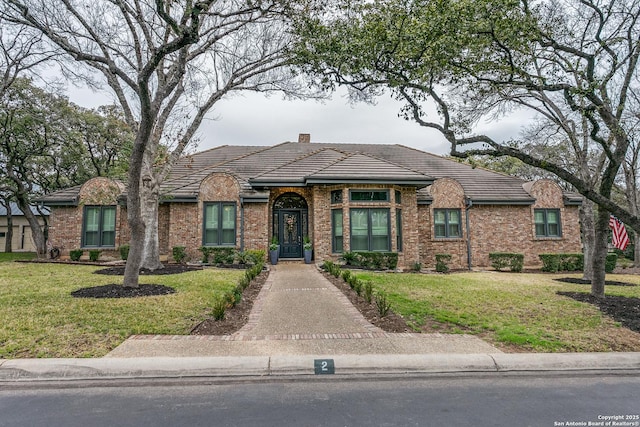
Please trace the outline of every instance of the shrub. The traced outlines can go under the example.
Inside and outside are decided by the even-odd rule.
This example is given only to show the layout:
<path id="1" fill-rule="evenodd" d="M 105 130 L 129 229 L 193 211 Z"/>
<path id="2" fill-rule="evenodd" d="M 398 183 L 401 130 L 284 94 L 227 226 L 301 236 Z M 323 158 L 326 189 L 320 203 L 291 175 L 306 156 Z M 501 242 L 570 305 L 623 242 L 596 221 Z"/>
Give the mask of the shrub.
<path id="1" fill-rule="evenodd" d="M 363 290 L 363 296 L 366 301 L 370 304 L 372 303 L 373 293 L 373 282 L 369 280 L 365 282 L 364 281 Z"/>
<path id="2" fill-rule="evenodd" d="M 385 293 L 383 292 L 378 292 L 375 296 L 375 301 L 379 316 L 381 317 L 385 317 L 388 313 L 391 307 L 391 303 L 389 302 L 387 297 Z"/>
<path id="3" fill-rule="evenodd" d="M 128 257 L 130 246 L 127 244 L 123 245 L 122 244 L 119 248 L 119 252 L 121 257 L 121 259 L 126 261 Z"/>
<path id="4" fill-rule="evenodd" d="M 101 251 L 99 250 L 90 250 L 89 253 L 89 260 L 93 262 L 98 261 Z"/>
<path id="5" fill-rule="evenodd" d="M 539 257 L 543 264 L 542 271 L 549 272 L 557 272 L 560 268 L 560 259 L 559 254 L 540 254 Z"/>
<path id="6" fill-rule="evenodd" d="M 343 270 L 342 273 L 342 279 L 346 282 L 348 283 L 349 279 L 351 275 L 351 271 L 347 270 Z"/>
<path id="7" fill-rule="evenodd" d="M 236 255 L 238 260 L 238 263 L 242 265 L 252 263 L 252 258 L 250 254 L 246 251 L 238 251 Z"/>
<path id="8" fill-rule="evenodd" d="M 584 255 L 581 253 L 559 253 L 557 254 L 540 254 L 539 257 L 543 264 L 542 271 L 548 272 L 569 271 L 581 271 L 584 267 Z"/>
<path id="9" fill-rule="evenodd" d="M 355 274 L 351 274 L 353 275 L 350 275 L 348 280 L 347 281 L 347 282 L 351 288 L 355 290 L 355 289 L 358 284 L 359 280 Z"/>
<path id="10" fill-rule="evenodd" d="M 217 248 L 212 248 L 212 251 L 214 258 L 213 260 L 216 265 L 226 265 L 233 264 L 236 256 L 236 248 L 219 248 L 215 247 Z"/>
<path id="11" fill-rule="evenodd" d="M 222 320 L 224 319 L 227 307 L 227 299 L 225 298 L 218 298 L 214 303 L 212 309 L 212 314 L 214 319 L 217 320 Z"/>
<path id="12" fill-rule="evenodd" d="M 244 287 L 239 284 L 239 285 L 234 288 L 233 295 L 233 306 L 234 306 L 241 302 L 242 299 L 243 291 L 246 287 Z"/>
<path id="13" fill-rule="evenodd" d="M 523 268 L 524 260 L 524 254 L 514 253 L 510 253 L 494 252 L 489 254 L 489 259 L 490 257 L 492 267 L 500 272 L 503 269 L 508 267 L 512 272 L 521 272 Z"/>
<path id="14" fill-rule="evenodd" d="M 353 283 L 353 288 L 357 295 L 360 296 L 362 292 L 363 286 L 363 282 L 354 275 L 353 278 L 354 278 Z"/>
<path id="15" fill-rule="evenodd" d="M 447 273 L 449 270 L 448 262 L 450 262 L 451 258 L 451 254 L 437 254 L 435 255 L 436 263 L 436 271 L 442 273 Z"/>
<path id="16" fill-rule="evenodd" d="M 246 250 L 245 253 L 249 257 L 250 261 L 248 262 L 252 263 L 256 265 L 262 263 L 264 263 L 266 256 L 266 251 L 263 249 L 254 249 L 252 250 Z"/>
<path id="17" fill-rule="evenodd" d="M 422 264 L 419 262 L 415 262 L 412 266 L 412 271 L 416 272 L 420 272 L 422 269 Z"/>
<path id="18" fill-rule="evenodd" d="M 356 265 L 357 255 L 353 252 L 347 252 L 349 251 L 342 253 L 341 259 L 344 261 L 345 265 Z"/>
<path id="19" fill-rule="evenodd" d="M 79 249 L 75 249 L 77 250 L 71 250 L 70 253 L 70 259 L 73 261 L 79 261 L 83 254 L 83 250 Z"/>
<path id="20" fill-rule="evenodd" d="M 182 264 L 186 258 L 186 248 L 183 246 L 174 246 L 172 249 L 172 253 L 174 261 L 179 264 Z"/>

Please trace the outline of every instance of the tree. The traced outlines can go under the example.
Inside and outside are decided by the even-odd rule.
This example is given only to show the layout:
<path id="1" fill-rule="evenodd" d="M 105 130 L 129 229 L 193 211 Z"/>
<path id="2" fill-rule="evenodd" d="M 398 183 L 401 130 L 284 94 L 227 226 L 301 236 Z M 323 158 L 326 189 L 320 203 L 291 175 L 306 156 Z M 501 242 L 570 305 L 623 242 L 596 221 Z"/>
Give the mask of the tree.
<path id="1" fill-rule="evenodd" d="M 69 103 L 67 99 L 48 92 L 33 85 L 30 79 L 16 78 L 0 97 L 0 194 L 3 199 L 15 201 L 28 220 L 38 253 L 43 254 L 46 248 L 46 230 L 42 229 L 36 216 L 31 209 L 32 201 L 35 196 L 59 189 L 79 184 L 96 175 L 107 175 L 121 164 L 123 159 L 114 154 L 114 150 L 123 148 L 130 144 L 133 136 L 128 132 L 115 133 L 114 129 L 127 129 L 125 125 L 117 120 L 117 110 L 111 107 L 99 109 L 108 113 L 102 115 Z"/>
<path id="2" fill-rule="evenodd" d="M 294 8 L 306 8 L 305 2 L 232 0 L 215 1 L 211 0 L 177 2 L 160 0 L 67 1 L 33 0 L 0 0 L 4 7 L 4 17 L 9 21 L 36 29 L 76 61 L 101 74 L 123 108 L 129 125 L 137 132 L 130 159 L 127 194 L 127 217 L 132 239 L 124 280 L 124 286 L 138 287 L 138 271 L 144 260 L 146 268 L 160 268 L 157 238 L 157 214 L 160 184 L 192 138 L 206 114 L 216 102 L 232 91 L 247 90 L 287 90 L 291 78 L 281 70 L 288 62 L 285 49 L 289 41 L 287 18 Z M 161 166 L 157 162 L 161 143 L 172 148 Z"/>
<path id="3" fill-rule="evenodd" d="M 451 142 L 451 155 L 461 157 L 481 155 L 514 157 L 529 165 L 554 173 L 597 206 L 597 219 L 594 229 L 592 295 L 604 297 L 604 263 L 607 247 L 609 214 L 613 213 L 636 231 L 640 231 L 640 218 L 611 198 L 614 182 L 629 148 L 629 130 L 623 118 L 630 111 L 639 111 L 636 100 L 638 58 L 640 54 L 640 5 L 637 0 L 614 1 L 568 0 L 543 1 L 433 0 L 381 0 L 376 2 L 356 1 L 325 16 L 317 16 L 300 22 L 297 28 L 304 40 L 298 47 L 299 63 L 318 75 L 325 85 L 345 84 L 366 95 L 376 95 L 387 89 L 406 102 L 405 115 L 422 126 L 440 131 Z M 566 136 L 565 144 L 586 144 L 586 153 L 602 153 L 602 166 L 595 179 L 585 179 L 584 168 L 569 171 L 563 165 L 529 151 L 521 140 L 500 141 L 472 130 L 481 117 L 496 118 L 515 109 L 523 109 L 553 120 Z M 438 110 L 438 117 L 427 117 L 423 105 L 434 101 Z"/>

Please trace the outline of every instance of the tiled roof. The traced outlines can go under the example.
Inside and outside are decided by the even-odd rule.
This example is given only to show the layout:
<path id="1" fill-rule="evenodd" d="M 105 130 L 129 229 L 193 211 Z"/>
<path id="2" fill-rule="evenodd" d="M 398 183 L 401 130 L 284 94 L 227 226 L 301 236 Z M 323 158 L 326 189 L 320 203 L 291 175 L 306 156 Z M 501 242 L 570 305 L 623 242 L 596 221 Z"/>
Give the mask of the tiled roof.
<path id="1" fill-rule="evenodd" d="M 230 173 L 238 179 L 243 194 L 264 196 L 254 191 L 269 186 L 341 182 L 378 183 L 395 183 L 419 187 L 418 200 L 427 203 L 432 199 L 427 187 L 433 180 L 447 177 L 458 181 L 473 204 L 510 204 L 533 203 L 535 199 L 523 188 L 524 180 L 461 163 L 453 160 L 401 145 L 338 143 L 305 143 L 287 142 L 273 146 L 222 146 L 188 156 L 177 163 L 169 177 L 162 185 L 162 193 L 176 200 L 192 200 L 198 197 L 200 182 L 210 174 L 216 172 Z M 44 203 L 77 199 L 79 186 L 41 198 Z M 565 193 L 567 203 L 579 203 L 581 197 L 573 193 Z"/>

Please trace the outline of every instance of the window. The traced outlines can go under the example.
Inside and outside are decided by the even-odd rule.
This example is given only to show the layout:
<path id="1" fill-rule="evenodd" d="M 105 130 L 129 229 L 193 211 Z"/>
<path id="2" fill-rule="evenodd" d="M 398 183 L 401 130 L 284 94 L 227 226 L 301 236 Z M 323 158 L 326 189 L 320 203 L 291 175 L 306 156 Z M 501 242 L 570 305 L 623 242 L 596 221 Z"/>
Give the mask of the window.
<path id="1" fill-rule="evenodd" d="M 560 209 L 534 209 L 534 220 L 536 237 L 561 237 Z"/>
<path id="2" fill-rule="evenodd" d="M 6 232 L 0 232 L 0 238 L 5 238 L 6 236 Z"/>
<path id="3" fill-rule="evenodd" d="M 203 246 L 235 246 L 236 234 L 236 208 L 235 203 L 218 203 L 205 203 L 204 208 L 204 223 Z"/>
<path id="4" fill-rule="evenodd" d="M 395 202 L 396 204 L 400 204 L 402 203 L 401 198 L 401 191 L 397 190 L 395 190 Z"/>
<path id="5" fill-rule="evenodd" d="M 115 206 L 85 206 L 84 210 L 83 225 L 83 238 L 82 247 L 115 247 L 115 232 L 116 210 Z"/>
<path id="6" fill-rule="evenodd" d="M 389 214 L 389 209 L 350 209 L 351 229 L 351 251 L 390 251 L 390 245 Z"/>
<path id="7" fill-rule="evenodd" d="M 397 251 L 402 253 L 402 213 L 401 209 L 396 209 L 396 224 L 397 246 Z"/>
<path id="8" fill-rule="evenodd" d="M 434 209 L 435 238 L 461 238 L 460 209 Z"/>
<path id="9" fill-rule="evenodd" d="M 343 213 L 342 209 L 333 209 L 332 212 L 332 253 L 339 253 L 343 252 Z"/>
<path id="10" fill-rule="evenodd" d="M 331 203 L 334 204 L 342 203 L 343 201 L 343 191 L 341 190 L 335 190 L 331 191 Z"/>
<path id="11" fill-rule="evenodd" d="M 369 202 L 389 202 L 389 192 L 386 190 L 378 190 L 374 191 L 362 190 L 350 190 L 350 201 Z"/>

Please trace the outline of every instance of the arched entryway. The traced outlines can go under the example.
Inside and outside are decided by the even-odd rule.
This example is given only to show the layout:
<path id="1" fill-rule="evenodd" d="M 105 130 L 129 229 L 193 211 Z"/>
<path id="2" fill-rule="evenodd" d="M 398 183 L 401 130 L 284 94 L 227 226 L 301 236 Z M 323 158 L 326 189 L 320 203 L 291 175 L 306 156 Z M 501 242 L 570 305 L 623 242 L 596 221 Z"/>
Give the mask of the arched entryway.
<path id="1" fill-rule="evenodd" d="M 280 258 L 301 258 L 303 255 L 303 242 L 304 236 L 308 235 L 308 206 L 306 200 L 301 195 L 291 192 L 283 194 L 276 199 L 273 206 L 273 233 L 277 237 L 280 244 Z"/>

